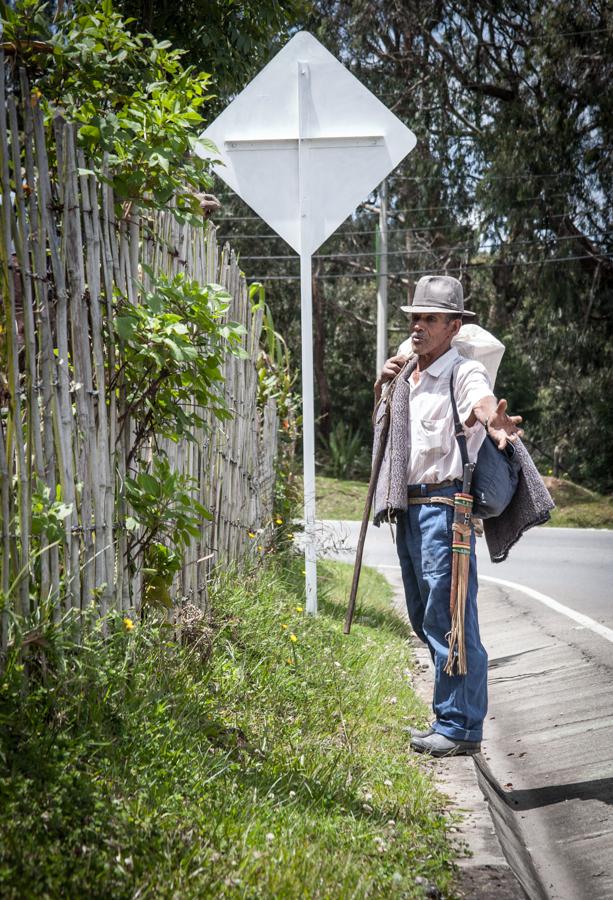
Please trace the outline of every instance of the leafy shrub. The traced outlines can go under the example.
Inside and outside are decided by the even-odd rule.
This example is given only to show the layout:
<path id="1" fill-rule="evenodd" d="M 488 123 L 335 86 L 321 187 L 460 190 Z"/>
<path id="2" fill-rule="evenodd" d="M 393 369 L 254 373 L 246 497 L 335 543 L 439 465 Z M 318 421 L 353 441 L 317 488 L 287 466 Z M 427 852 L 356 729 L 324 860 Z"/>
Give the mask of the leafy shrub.
<path id="1" fill-rule="evenodd" d="M 351 477 L 358 469 L 361 473 L 364 468 L 364 456 L 363 439 L 359 430 L 354 430 L 341 420 L 337 422 L 331 432 L 328 440 L 320 436 L 320 441 L 326 456 L 324 467 L 325 474 L 338 478 L 345 479 Z"/>
<path id="2" fill-rule="evenodd" d="M 133 514 L 127 517 L 126 526 L 131 535 L 128 547 L 133 558 L 138 554 L 142 554 L 144 578 L 143 605 L 171 607 L 170 587 L 174 577 L 182 567 L 182 551 L 189 546 L 191 539 L 199 535 L 202 519 L 212 520 L 212 515 L 191 495 L 195 486 L 194 480 L 171 470 L 167 459 L 163 457 L 154 457 L 150 471 L 141 471 L 134 477 L 126 477 L 126 496 Z"/>
<path id="3" fill-rule="evenodd" d="M 110 387 L 123 385 L 127 401 L 123 420 L 130 416 L 137 422 L 130 460 L 154 433 L 175 440 L 182 436 L 191 438 L 191 429 L 204 423 L 202 408 L 212 409 L 217 418 L 229 418 L 220 389 L 223 379 L 221 367 L 227 353 L 246 355 L 240 344 L 244 326 L 223 322 L 231 296 L 218 285 L 204 285 L 186 278 L 180 273 L 171 278 L 159 274 L 151 290 L 142 292 L 138 303 L 134 304 L 124 297 L 117 297 L 117 315 L 114 321 L 116 336 L 120 339 L 121 360 Z"/>

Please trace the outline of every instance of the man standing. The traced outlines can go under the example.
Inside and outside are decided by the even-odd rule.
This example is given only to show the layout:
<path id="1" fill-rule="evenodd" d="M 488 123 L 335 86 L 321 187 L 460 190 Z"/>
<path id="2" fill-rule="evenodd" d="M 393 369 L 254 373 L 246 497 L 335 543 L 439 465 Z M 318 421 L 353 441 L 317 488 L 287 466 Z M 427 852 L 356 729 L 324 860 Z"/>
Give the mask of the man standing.
<path id="1" fill-rule="evenodd" d="M 496 401 L 485 367 L 476 361 L 465 359 L 450 345 L 465 318 L 475 314 L 465 309 L 461 282 L 449 276 L 425 276 L 418 281 L 411 306 L 401 308 L 411 316 L 411 343 L 416 359 L 411 366 L 403 355 L 388 359 L 374 388 L 379 396 L 385 382 L 394 394 L 388 444 L 375 498 L 375 521 L 394 517 L 397 522 L 397 546 L 410 622 L 417 636 L 428 645 L 435 668 L 433 707 L 436 718 L 431 728 L 423 732 L 412 730 L 411 748 L 434 756 L 471 755 L 479 751 L 487 705 L 487 655 L 480 639 L 477 611 L 477 579 L 474 532 L 471 536 L 470 564 L 465 616 L 467 675 L 449 675 L 444 671 L 449 651 L 453 497 L 462 487 L 463 466 L 456 438 L 449 386 L 452 374 L 457 410 L 465 432 L 470 463 L 474 461 L 487 432 L 501 449 L 521 436 L 520 417 L 507 415 L 505 400 Z M 406 489 L 405 503 L 394 502 L 394 494 Z"/>

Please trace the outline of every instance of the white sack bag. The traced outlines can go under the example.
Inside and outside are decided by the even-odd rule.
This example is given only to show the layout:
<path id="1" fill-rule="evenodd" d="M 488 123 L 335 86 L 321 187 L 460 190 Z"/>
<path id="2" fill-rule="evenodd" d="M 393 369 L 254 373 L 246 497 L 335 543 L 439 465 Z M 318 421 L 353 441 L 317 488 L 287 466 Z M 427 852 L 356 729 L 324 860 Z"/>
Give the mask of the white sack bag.
<path id="1" fill-rule="evenodd" d="M 452 340 L 452 345 L 463 357 L 476 360 L 483 364 L 487 370 L 493 390 L 499 366 L 505 351 L 505 346 L 489 332 L 475 324 L 462 324 L 457 336 Z M 397 354 L 410 357 L 414 355 L 410 338 L 401 344 Z"/>

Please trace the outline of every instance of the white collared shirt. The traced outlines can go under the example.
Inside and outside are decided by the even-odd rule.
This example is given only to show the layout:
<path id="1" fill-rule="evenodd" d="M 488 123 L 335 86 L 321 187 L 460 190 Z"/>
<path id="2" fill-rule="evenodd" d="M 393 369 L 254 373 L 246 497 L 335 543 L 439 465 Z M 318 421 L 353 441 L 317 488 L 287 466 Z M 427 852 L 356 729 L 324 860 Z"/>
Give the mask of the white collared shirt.
<path id="1" fill-rule="evenodd" d="M 409 379 L 411 444 L 407 478 L 407 484 L 437 483 L 462 477 L 462 464 L 460 451 L 454 433 L 453 413 L 450 396 L 450 376 L 455 365 L 454 390 L 460 421 L 465 423 L 477 403 L 485 397 L 493 395 L 487 371 L 481 363 L 464 358 L 452 347 L 419 375 L 419 382 L 415 385 L 412 375 Z M 485 429 L 478 421 L 472 428 L 464 425 L 469 459 L 473 463 L 485 437 Z"/>

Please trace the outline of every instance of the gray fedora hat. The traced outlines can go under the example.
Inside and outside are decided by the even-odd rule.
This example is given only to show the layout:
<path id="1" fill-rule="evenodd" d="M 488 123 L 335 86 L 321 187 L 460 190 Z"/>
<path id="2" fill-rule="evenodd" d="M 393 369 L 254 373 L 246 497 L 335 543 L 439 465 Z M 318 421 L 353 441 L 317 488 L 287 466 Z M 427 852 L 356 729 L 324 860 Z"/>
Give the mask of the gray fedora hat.
<path id="1" fill-rule="evenodd" d="M 412 302 L 410 306 L 400 306 L 401 310 L 410 313 L 453 313 L 470 318 L 476 314 L 465 309 L 462 285 L 460 281 L 453 277 L 445 275 L 427 275 L 420 278 L 416 285 Z"/>

